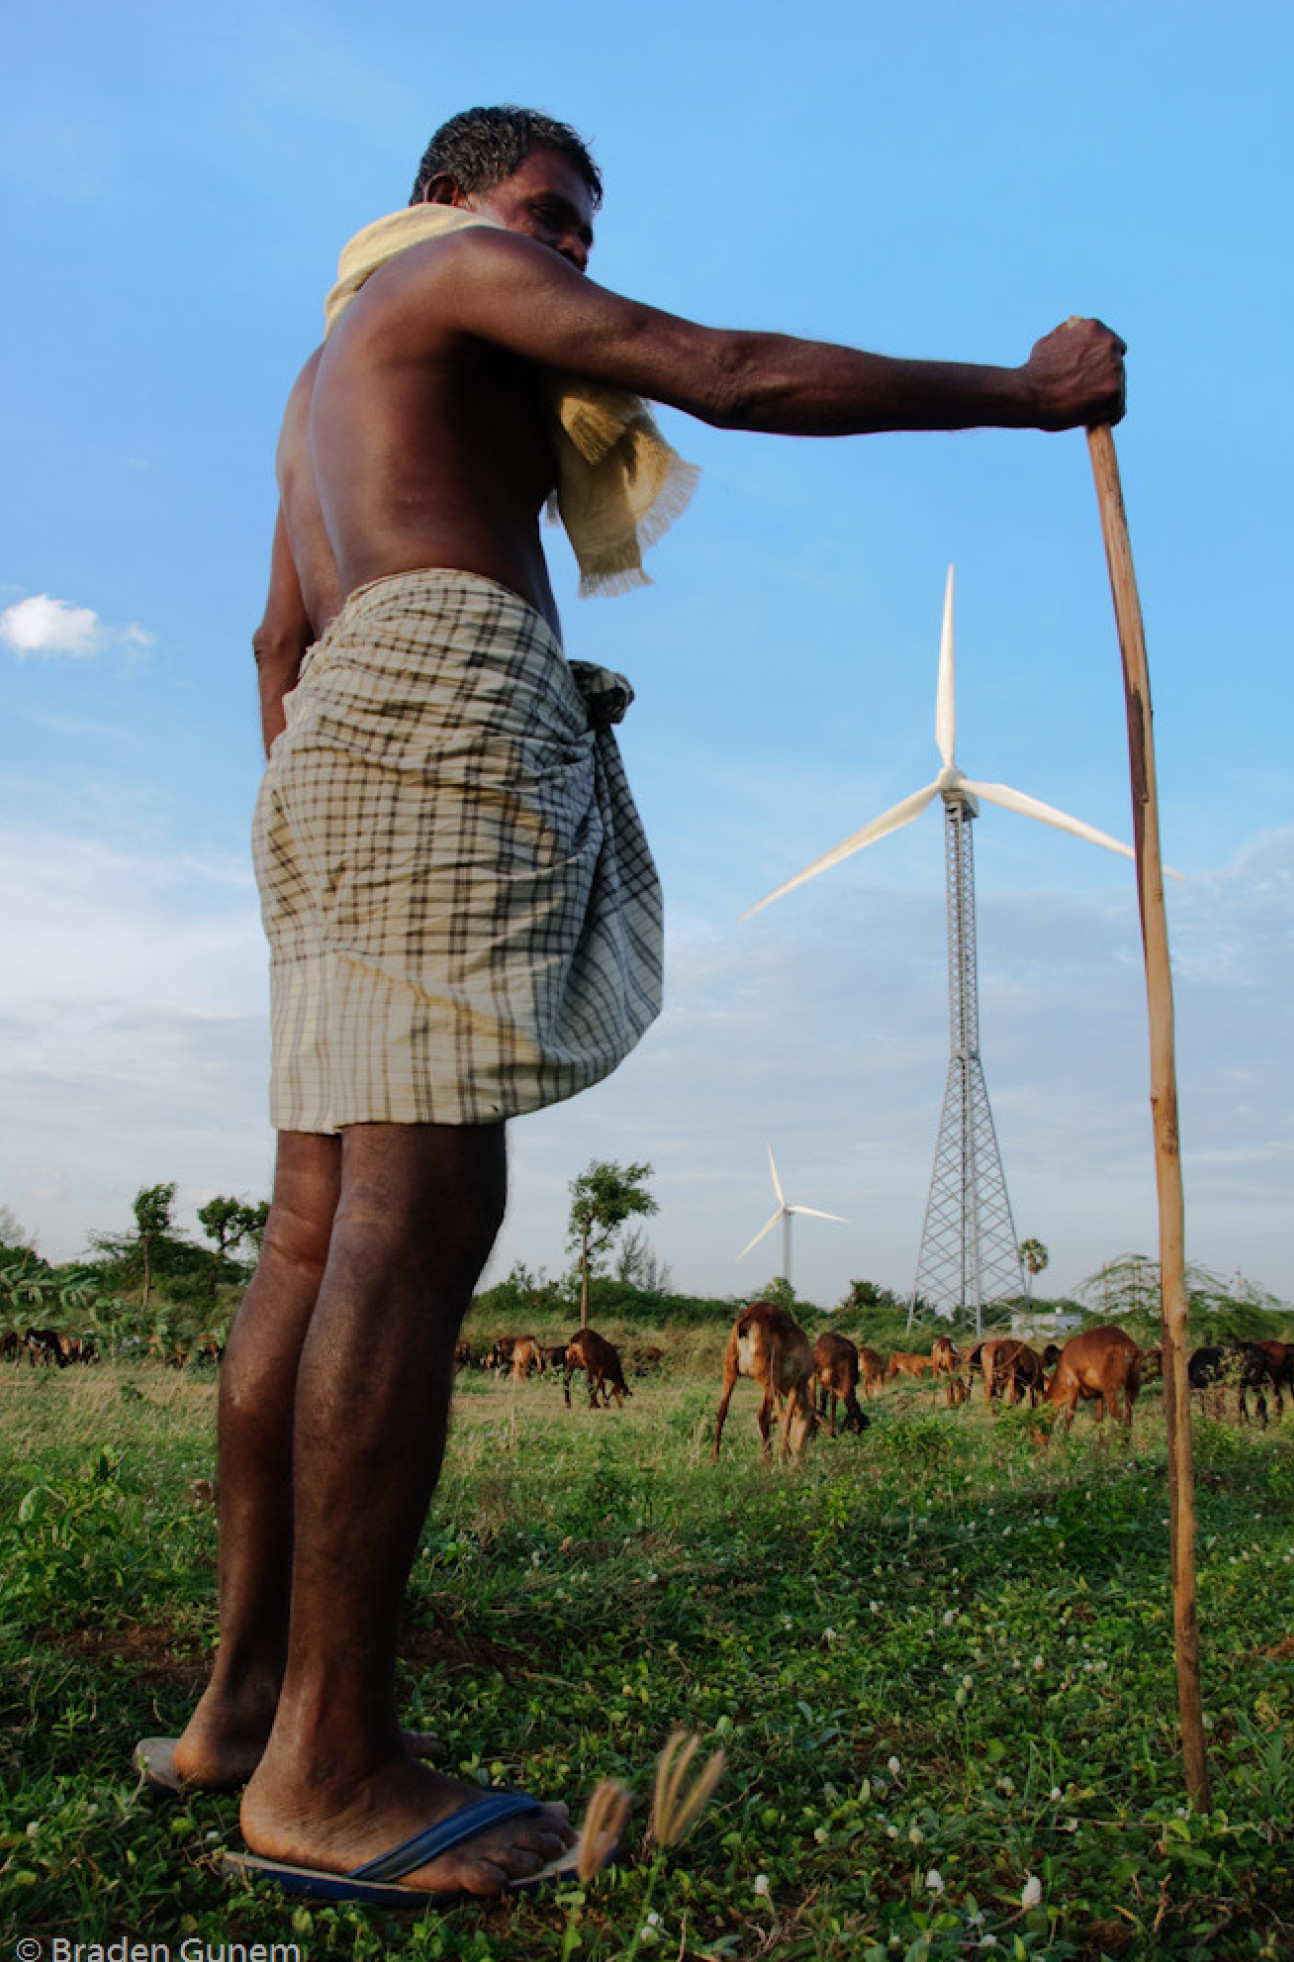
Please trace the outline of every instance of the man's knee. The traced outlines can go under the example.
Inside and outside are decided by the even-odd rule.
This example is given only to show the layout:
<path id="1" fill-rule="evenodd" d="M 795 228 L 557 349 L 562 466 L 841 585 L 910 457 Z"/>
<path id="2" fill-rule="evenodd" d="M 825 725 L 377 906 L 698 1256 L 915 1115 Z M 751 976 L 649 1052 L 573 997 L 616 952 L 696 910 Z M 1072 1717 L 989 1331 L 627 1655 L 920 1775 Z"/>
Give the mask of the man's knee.
<path id="1" fill-rule="evenodd" d="M 506 1204 L 506 1149 L 504 1127 L 500 1126 L 355 1126 L 344 1133 L 338 1224 L 376 1243 L 383 1242 L 462 1267 L 483 1267 L 503 1220 Z"/>
<path id="2" fill-rule="evenodd" d="M 327 1258 L 340 1189 L 341 1145 L 338 1137 L 299 1133 L 280 1133 L 272 1201 L 262 1241 L 262 1258 L 321 1277 Z"/>

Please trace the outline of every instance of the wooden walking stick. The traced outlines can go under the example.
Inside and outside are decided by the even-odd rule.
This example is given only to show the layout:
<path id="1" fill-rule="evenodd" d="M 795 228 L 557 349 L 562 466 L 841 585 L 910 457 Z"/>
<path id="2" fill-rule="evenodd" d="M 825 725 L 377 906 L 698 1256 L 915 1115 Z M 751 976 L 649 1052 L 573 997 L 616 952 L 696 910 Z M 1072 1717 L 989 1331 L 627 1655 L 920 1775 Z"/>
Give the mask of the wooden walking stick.
<path id="1" fill-rule="evenodd" d="M 1187 1791 L 1196 1808 L 1208 1809 L 1209 1789 L 1203 1730 L 1195 1565 L 1196 1523 L 1186 1346 L 1188 1303 L 1185 1275 L 1184 1214 L 1179 1147 L 1171 971 L 1163 890 L 1149 679 L 1143 627 L 1113 436 L 1109 426 L 1098 426 L 1088 433 L 1121 649 L 1128 724 L 1135 851 L 1148 1000 L 1151 1089 L 1159 1216 L 1164 1398 L 1168 1448 L 1171 1560 L 1178 1700 Z"/>

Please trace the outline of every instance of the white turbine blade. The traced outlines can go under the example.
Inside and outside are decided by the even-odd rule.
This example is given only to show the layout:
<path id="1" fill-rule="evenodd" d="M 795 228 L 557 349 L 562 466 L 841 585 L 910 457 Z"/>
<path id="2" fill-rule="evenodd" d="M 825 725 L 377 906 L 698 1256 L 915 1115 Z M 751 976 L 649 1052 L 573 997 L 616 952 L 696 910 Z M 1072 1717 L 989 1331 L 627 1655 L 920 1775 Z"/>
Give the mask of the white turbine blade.
<path id="1" fill-rule="evenodd" d="M 951 564 L 948 571 L 941 636 L 936 715 L 936 738 L 942 761 L 946 767 L 953 767 L 955 759 L 955 700 L 953 615 L 954 568 Z"/>
<path id="2" fill-rule="evenodd" d="M 939 784 L 932 783 L 889 809 L 829 852 L 744 911 L 739 917 L 746 920 L 767 905 L 858 851 L 910 822 L 919 815 L 935 796 Z"/>
<path id="3" fill-rule="evenodd" d="M 784 1191 L 778 1173 L 771 1145 L 766 1143 L 766 1147 L 773 1181 L 780 1208 L 785 1208 L 785 1200 Z"/>
<path id="4" fill-rule="evenodd" d="M 1011 787 L 999 784 L 988 784 L 964 780 L 964 787 L 976 795 L 1001 806 L 1035 818 L 1090 842 L 1098 844 L 1135 862 L 1135 853 L 1132 847 L 1088 824 Z M 1164 875 L 1184 882 L 1186 876 L 1165 865 Z"/>
<path id="5" fill-rule="evenodd" d="M 999 784 L 966 781 L 964 787 L 975 795 L 1003 807 L 1034 818 L 1131 859 L 1136 857 L 1131 847 L 1090 825 L 1011 787 Z"/>
<path id="6" fill-rule="evenodd" d="M 758 1244 L 760 1240 L 776 1226 L 781 1218 L 784 1210 L 780 1206 L 778 1210 L 741 1251 L 737 1258 L 741 1259 Z"/>
<path id="7" fill-rule="evenodd" d="M 850 1223 L 845 1218 L 812 1208 L 801 1206 L 791 1206 L 786 1209 L 791 1213 L 803 1214 L 840 1223 Z"/>

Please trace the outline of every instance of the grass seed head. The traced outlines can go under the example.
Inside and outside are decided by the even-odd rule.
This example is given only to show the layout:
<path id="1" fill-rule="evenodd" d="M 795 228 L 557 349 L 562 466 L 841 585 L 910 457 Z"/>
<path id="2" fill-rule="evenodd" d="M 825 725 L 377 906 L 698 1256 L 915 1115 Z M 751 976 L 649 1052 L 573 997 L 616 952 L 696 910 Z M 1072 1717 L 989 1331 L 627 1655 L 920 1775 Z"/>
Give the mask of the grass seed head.
<path id="1" fill-rule="evenodd" d="M 625 1787 L 616 1779 L 603 1779 L 595 1789 L 589 1801 L 577 1848 L 577 1872 L 581 1881 L 587 1883 L 609 1862 L 623 1832 L 630 1810 L 630 1797 Z"/>
<path id="2" fill-rule="evenodd" d="M 662 1848 L 676 1845 L 683 1840 L 700 1818 L 721 1777 L 725 1763 L 724 1751 L 719 1747 L 697 1774 L 688 1792 L 684 1793 L 684 1781 L 701 1742 L 699 1736 L 679 1730 L 672 1733 L 658 1759 L 654 1801 L 649 1831 L 651 1839 Z"/>

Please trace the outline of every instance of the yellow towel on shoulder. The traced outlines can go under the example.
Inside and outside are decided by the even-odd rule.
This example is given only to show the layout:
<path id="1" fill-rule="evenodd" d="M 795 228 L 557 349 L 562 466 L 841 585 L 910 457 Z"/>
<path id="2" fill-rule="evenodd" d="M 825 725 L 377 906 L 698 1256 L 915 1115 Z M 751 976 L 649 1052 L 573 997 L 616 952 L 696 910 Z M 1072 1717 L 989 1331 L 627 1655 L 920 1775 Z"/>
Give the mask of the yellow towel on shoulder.
<path id="1" fill-rule="evenodd" d="M 663 534 L 689 503 L 700 473 L 667 444 L 644 401 L 629 391 L 554 372 L 547 378 L 559 482 L 548 513 L 561 518 L 580 566 L 580 597 L 615 594 L 651 582 L 642 567 L 642 552 Z M 450 206 L 423 204 L 402 209 L 365 227 L 351 239 L 340 254 L 338 279 L 325 301 L 325 334 L 329 333 L 349 302 L 378 267 L 410 246 L 472 225 L 493 224 L 491 219 Z"/>

